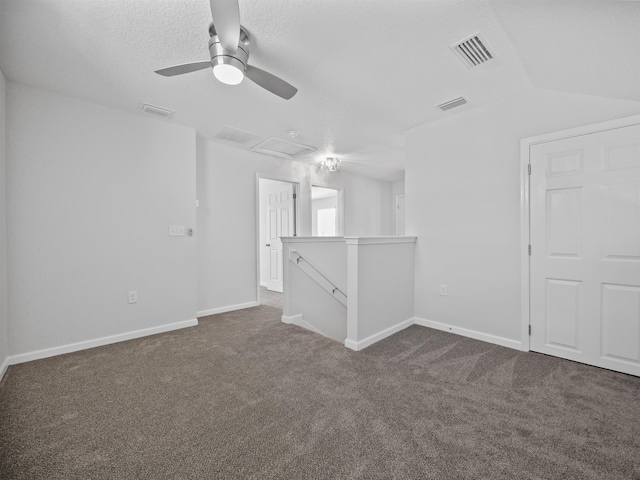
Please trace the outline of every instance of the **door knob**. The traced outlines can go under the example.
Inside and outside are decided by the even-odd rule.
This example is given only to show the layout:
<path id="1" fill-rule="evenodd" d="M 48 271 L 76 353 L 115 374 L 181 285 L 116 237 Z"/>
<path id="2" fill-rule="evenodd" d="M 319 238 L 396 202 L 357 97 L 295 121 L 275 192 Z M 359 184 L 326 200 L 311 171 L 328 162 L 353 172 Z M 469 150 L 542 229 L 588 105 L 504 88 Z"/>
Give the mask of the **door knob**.
<path id="1" fill-rule="evenodd" d="M 270 247 L 272 245 L 268 243 L 268 244 L 265 245 L 268 247 Z"/>

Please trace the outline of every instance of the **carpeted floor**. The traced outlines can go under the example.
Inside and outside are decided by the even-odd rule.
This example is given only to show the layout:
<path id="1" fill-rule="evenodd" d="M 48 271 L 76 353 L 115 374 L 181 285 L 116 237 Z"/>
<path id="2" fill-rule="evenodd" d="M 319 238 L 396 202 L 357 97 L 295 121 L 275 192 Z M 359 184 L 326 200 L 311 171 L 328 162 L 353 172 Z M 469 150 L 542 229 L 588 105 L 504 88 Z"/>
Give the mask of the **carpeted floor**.
<path id="1" fill-rule="evenodd" d="M 537 354 L 520 352 L 415 325 L 357 354 L 333 341 L 280 321 L 277 307 L 264 306 L 203 318 L 196 327 L 10 367 L 0 387 L 0 478 L 7 479 L 508 479 L 640 479 L 640 378 L 633 377 Z"/>
<path id="2" fill-rule="evenodd" d="M 283 304 L 283 294 L 277 292 L 266 290 L 268 289 L 264 287 L 260 287 L 260 304 L 274 307 L 279 308 L 282 312 Z"/>

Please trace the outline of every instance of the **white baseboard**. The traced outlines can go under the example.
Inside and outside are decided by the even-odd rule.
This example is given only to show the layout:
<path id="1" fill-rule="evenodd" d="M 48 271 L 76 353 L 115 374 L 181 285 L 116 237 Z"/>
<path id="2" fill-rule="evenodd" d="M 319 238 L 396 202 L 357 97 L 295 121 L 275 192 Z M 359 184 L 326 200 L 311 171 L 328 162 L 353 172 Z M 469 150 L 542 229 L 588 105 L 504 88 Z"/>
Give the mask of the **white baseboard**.
<path id="1" fill-rule="evenodd" d="M 256 300 L 252 302 L 249 302 L 241 304 L 232 305 L 205 310 L 198 311 L 196 316 L 201 317 L 238 310 L 259 306 L 259 304 Z"/>
<path id="2" fill-rule="evenodd" d="M 377 342 L 402 330 L 414 324 L 414 318 L 410 318 L 395 325 L 363 339 L 359 341 L 355 341 L 351 339 L 347 338 L 344 343 L 346 347 L 355 351 L 359 351 Z"/>
<path id="3" fill-rule="evenodd" d="M 321 335 L 328 338 L 332 338 L 327 335 L 309 323 L 305 321 L 302 314 L 298 314 L 291 316 L 282 316 L 281 318 L 282 322 L 288 324 L 292 324 L 306 329 L 313 332 Z"/>
<path id="4" fill-rule="evenodd" d="M 144 329 L 118 334 L 56 347 L 15 355 L 8 357 L 9 365 L 17 364 L 87 349 L 120 342 L 133 339 L 157 334 L 198 325 L 198 319 L 192 319 L 190 320 L 182 321 Z"/>
<path id="5" fill-rule="evenodd" d="M 452 333 L 486 342 L 495 344 L 514 349 L 521 350 L 521 342 L 514 340 L 485 333 L 468 329 L 458 327 L 435 321 L 414 317 L 414 324 L 427 327 Z"/>
<path id="6" fill-rule="evenodd" d="M 0 380 L 1 382 L 10 364 L 9 357 L 6 357 L 0 365 Z"/>
<path id="7" fill-rule="evenodd" d="M 295 324 L 299 322 L 303 321 L 303 315 L 301 314 L 296 314 L 298 315 L 288 316 L 282 315 L 280 320 L 284 323 L 289 324 Z"/>

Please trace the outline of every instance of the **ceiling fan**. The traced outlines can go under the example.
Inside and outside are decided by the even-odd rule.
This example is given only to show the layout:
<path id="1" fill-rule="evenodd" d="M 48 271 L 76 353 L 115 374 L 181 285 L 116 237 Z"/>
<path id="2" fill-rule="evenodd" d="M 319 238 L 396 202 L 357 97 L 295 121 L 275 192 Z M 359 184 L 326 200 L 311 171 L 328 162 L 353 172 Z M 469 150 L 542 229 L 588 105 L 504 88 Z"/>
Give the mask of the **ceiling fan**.
<path id="1" fill-rule="evenodd" d="M 289 100 L 297 93 L 297 89 L 285 81 L 263 70 L 248 64 L 250 38 L 247 31 L 240 25 L 239 8 L 238 0 L 210 0 L 210 5 L 213 21 L 209 27 L 209 50 L 212 60 L 177 65 L 155 71 L 155 73 L 168 77 L 192 72 L 212 67 L 214 75 L 221 82 L 232 85 L 239 84 L 245 76 L 260 86 L 284 99 Z"/>

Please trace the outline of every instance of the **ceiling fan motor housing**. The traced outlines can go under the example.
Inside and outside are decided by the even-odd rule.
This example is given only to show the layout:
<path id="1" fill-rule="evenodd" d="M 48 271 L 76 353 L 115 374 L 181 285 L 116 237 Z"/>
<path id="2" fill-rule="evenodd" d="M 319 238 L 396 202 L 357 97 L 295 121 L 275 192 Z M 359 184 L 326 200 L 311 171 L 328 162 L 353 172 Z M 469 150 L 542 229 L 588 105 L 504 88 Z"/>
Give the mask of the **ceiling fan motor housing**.
<path id="1" fill-rule="evenodd" d="M 246 71 L 249 55 L 249 38 L 247 32 L 241 27 L 240 41 L 236 52 L 233 52 L 224 48 L 220 42 L 219 38 L 212 26 L 211 25 L 210 30 L 209 50 L 211 57 L 211 62 L 212 66 L 224 64 L 232 65 L 244 72 Z"/>

